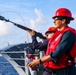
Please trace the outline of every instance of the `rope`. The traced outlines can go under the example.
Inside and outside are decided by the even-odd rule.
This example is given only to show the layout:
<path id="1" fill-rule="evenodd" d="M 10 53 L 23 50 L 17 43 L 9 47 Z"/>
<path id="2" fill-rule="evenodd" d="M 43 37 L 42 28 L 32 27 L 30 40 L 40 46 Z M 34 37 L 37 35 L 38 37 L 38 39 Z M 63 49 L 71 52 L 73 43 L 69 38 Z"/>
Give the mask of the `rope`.
<path id="1" fill-rule="evenodd" d="M 14 11 L 8 11 L 4 12 L 0 12 L 0 14 L 2 14 L 10 12 L 16 13 L 19 17 L 20 15 L 20 17 L 22 20 L 25 26 L 26 26 L 26 24 L 23 18 L 18 12 Z M 27 41 L 29 44 L 28 32 L 27 34 Z"/>

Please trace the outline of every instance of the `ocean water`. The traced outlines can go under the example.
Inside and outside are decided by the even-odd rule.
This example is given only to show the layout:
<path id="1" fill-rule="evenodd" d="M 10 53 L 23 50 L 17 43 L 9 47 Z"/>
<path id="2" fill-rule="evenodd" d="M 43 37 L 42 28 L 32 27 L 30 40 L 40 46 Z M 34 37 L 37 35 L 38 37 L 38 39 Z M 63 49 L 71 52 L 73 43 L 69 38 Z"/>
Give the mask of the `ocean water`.
<path id="1" fill-rule="evenodd" d="M 12 65 L 7 61 L 4 57 L 0 56 L 0 75 L 19 75 Z"/>

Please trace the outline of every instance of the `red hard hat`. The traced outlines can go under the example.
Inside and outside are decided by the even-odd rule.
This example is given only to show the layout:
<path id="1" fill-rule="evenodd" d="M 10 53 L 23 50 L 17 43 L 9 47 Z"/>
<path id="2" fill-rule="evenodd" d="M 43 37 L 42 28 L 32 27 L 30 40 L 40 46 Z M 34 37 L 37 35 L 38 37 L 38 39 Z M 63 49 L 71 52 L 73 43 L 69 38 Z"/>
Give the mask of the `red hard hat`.
<path id="1" fill-rule="evenodd" d="M 59 16 L 62 17 L 67 17 L 71 20 L 74 20 L 73 16 L 72 18 L 72 13 L 70 12 L 71 11 L 65 8 L 60 8 L 56 11 L 55 15 L 51 18 L 53 19 Z"/>
<path id="2" fill-rule="evenodd" d="M 45 32 L 45 36 L 47 33 L 56 32 L 57 30 L 57 28 L 53 27 L 51 27 Z"/>

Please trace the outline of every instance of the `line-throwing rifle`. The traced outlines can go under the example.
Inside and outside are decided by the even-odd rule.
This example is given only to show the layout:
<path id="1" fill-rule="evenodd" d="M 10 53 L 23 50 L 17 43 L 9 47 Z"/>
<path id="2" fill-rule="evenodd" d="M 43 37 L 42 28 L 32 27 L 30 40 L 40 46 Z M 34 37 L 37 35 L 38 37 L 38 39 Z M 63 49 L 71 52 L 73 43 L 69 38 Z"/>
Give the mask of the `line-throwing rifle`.
<path id="1" fill-rule="evenodd" d="M 12 23 L 14 23 L 12 24 L 26 31 L 31 31 L 33 30 L 24 26 L 13 22 L 9 20 L 4 18 L 3 16 L 0 16 L 0 20 Z M 36 35 L 37 36 L 42 39 L 46 39 L 46 37 L 42 35 L 42 33 L 34 31 Z"/>

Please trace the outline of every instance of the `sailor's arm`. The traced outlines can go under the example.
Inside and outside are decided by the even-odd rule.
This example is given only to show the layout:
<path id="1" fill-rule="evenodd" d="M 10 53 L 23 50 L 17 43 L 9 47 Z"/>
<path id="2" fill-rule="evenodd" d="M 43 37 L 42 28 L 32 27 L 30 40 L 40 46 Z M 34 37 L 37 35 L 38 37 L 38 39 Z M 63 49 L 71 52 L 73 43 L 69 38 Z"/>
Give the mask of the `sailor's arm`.
<path id="1" fill-rule="evenodd" d="M 59 44 L 54 52 L 49 55 L 52 57 L 52 61 L 56 63 L 63 54 L 69 52 L 73 46 L 75 41 L 75 37 L 73 33 L 69 31 L 65 33 L 64 34 Z"/>
<path id="2" fill-rule="evenodd" d="M 49 55 L 47 56 L 43 56 L 42 58 L 35 60 L 31 62 L 26 66 L 31 67 L 32 67 L 32 68 L 37 66 L 38 65 L 51 60 L 51 56 Z"/>

